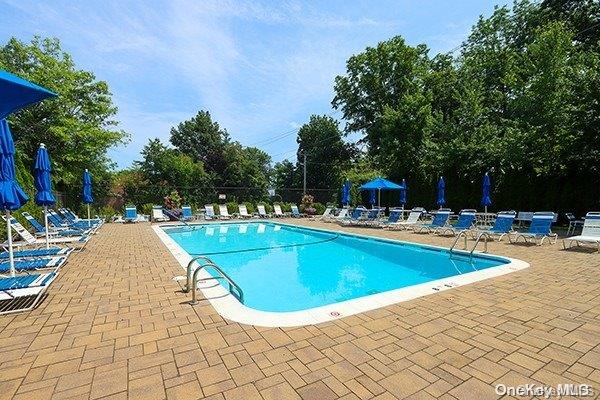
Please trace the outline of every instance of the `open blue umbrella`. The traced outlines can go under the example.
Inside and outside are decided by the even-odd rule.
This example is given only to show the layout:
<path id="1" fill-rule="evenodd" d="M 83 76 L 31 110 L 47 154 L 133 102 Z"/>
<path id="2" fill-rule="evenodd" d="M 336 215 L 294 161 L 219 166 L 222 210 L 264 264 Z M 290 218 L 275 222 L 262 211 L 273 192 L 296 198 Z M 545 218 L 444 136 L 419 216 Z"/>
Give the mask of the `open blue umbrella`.
<path id="1" fill-rule="evenodd" d="M 445 196 L 445 185 L 443 177 L 440 177 L 437 187 L 437 203 L 440 207 L 441 209 L 445 204 L 446 203 Z"/>
<path id="2" fill-rule="evenodd" d="M 341 199 L 342 205 L 349 205 L 350 201 L 350 199 L 351 183 L 347 180 L 346 180 L 342 188 L 342 197 Z"/>
<path id="3" fill-rule="evenodd" d="M 44 207 L 45 236 L 46 240 L 46 248 L 49 249 L 49 233 L 47 211 L 48 206 L 53 206 L 56 202 L 55 198 L 52 192 L 50 159 L 48 153 L 44 144 L 42 143 L 38 149 L 34 167 L 34 183 L 36 188 L 36 192 L 34 200 L 37 205 Z"/>
<path id="4" fill-rule="evenodd" d="M 380 204 L 380 198 L 381 190 L 400 190 L 403 188 L 402 186 L 390 181 L 380 177 L 378 177 L 366 183 L 361 186 L 361 190 L 377 190 L 379 194 L 378 206 Z"/>
<path id="5" fill-rule="evenodd" d="M 7 222 L 7 231 L 10 269 L 11 275 L 15 275 L 10 212 L 19 208 L 29 199 L 15 180 L 14 147 L 12 136 L 5 118 L 10 114 L 26 106 L 57 95 L 55 93 L 34 84 L 6 71 L 0 70 L 0 195 L 0 206 L 6 212 Z"/>
<path id="6" fill-rule="evenodd" d="M 490 197 L 491 187 L 491 181 L 489 176 L 487 172 L 486 172 L 483 179 L 482 192 L 482 198 L 481 203 L 484 207 L 486 216 L 487 214 L 487 207 L 491 205 L 492 204 L 491 195 Z"/>
<path id="7" fill-rule="evenodd" d="M 92 191 L 92 181 L 91 176 L 88 170 L 89 169 L 85 169 L 83 176 L 82 202 L 87 205 L 88 221 L 91 227 L 90 208 L 90 204 L 94 202 Z"/>

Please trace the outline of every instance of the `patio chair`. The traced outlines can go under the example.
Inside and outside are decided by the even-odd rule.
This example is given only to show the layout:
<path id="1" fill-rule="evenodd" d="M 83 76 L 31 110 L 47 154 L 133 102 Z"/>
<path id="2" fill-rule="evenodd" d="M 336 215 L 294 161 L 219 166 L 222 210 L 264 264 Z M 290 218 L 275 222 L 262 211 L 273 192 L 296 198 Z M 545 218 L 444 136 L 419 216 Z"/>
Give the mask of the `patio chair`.
<path id="1" fill-rule="evenodd" d="M 186 221 L 193 220 L 194 218 L 191 206 L 187 205 L 183 205 L 182 208 L 182 214 L 180 218 L 182 221 Z"/>
<path id="2" fill-rule="evenodd" d="M 163 207 L 159 205 L 156 205 L 152 207 L 152 214 L 151 218 L 153 222 L 165 222 L 170 220 L 163 212 Z"/>
<path id="3" fill-rule="evenodd" d="M 47 214 L 49 225 L 51 225 L 54 230 L 61 231 L 74 231 L 70 234 L 79 235 L 83 234 L 87 235 L 95 233 L 99 226 L 93 226 L 81 225 L 77 223 L 73 224 L 69 221 L 65 219 L 53 210 L 49 209 Z"/>
<path id="4" fill-rule="evenodd" d="M 387 219 L 382 221 L 376 221 L 378 222 L 372 225 L 383 228 L 385 228 L 396 223 L 400 220 L 402 214 L 402 210 L 400 209 L 392 209 L 394 210 L 390 210 L 390 213 Z"/>
<path id="5" fill-rule="evenodd" d="M 578 247 L 581 243 L 596 244 L 598 249 L 598 253 L 600 253 L 600 212 L 587 212 L 581 235 L 575 236 L 570 237 L 563 239 L 563 248 L 566 249 L 572 247 L 574 241 Z M 567 240 L 569 242 L 569 246 L 566 245 Z"/>
<path id="6" fill-rule="evenodd" d="M 11 228 L 16 234 L 24 240 L 20 241 L 13 241 L 13 246 L 17 248 L 27 246 L 37 246 L 44 245 L 46 242 L 45 238 L 37 238 L 21 225 L 15 218 L 11 217 Z M 87 235 L 83 235 L 79 236 L 57 237 L 49 238 L 49 244 L 63 244 L 76 245 L 83 247 L 89 240 L 91 236 Z M 8 242 L 5 242 L 1 245 L 6 248 Z M 6 216 L 2 216 L 2 220 L 6 221 Z"/>
<path id="7" fill-rule="evenodd" d="M 231 219 L 231 215 L 229 213 L 226 205 L 224 204 L 220 204 L 219 207 L 219 219 Z"/>
<path id="8" fill-rule="evenodd" d="M 430 233 L 435 231 L 440 228 L 444 227 L 448 222 L 449 217 L 452 211 L 446 210 L 437 210 L 433 219 L 430 224 L 425 224 L 418 226 L 418 231 L 416 227 L 414 232 L 419 233 L 426 231 L 426 233 Z"/>
<path id="9" fill-rule="evenodd" d="M 538 245 L 542 245 L 547 238 L 551 244 L 556 243 L 558 236 L 557 234 L 551 232 L 551 226 L 555 217 L 554 212 L 534 212 L 528 231 L 524 232 L 516 232 L 508 236 L 510 243 L 517 243 L 521 237 L 526 242 L 530 241 L 534 242 L 539 239 Z"/>
<path id="10" fill-rule="evenodd" d="M 325 210 L 322 215 L 318 216 L 318 219 L 323 220 L 328 219 L 334 209 L 335 208 L 331 206 L 327 206 Z"/>
<path id="11" fill-rule="evenodd" d="M 361 219 L 365 219 L 368 212 L 366 208 L 362 206 L 358 206 L 352 210 L 349 216 L 347 214 L 345 217 L 336 219 L 336 222 L 341 225 L 352 225 L 356 224 Z"/>
<path id="12" fill-rule="evenodd" d="M 301 213 L 300 213 L 297 205 L 291 205 L 291 216 L 295 218 L 305 217 L 306 215 L 307 214 Z"/>
<path id="13" fill-rule="evenodd" d="M 582 228 L 584 226 L 584 222 L 586 222 L 582 219 L 577 219 L 573 213 L 565 213 L 565 217 L 566 217 L 569 223 L 568 229 L 566 235 L 567 233 L 567 236 L 571 234 L 574 234 L 576 229 L 578 228 Z"/>
<path id="14" fill-rule="evenodd" d="M 205 220 L 209 220 L 216 219 L 217 217 L 215 213 L 214 208 L 212 204 L 206 204 L 205 207 L 205 212 L 204 216 Z"/>
<path id="15" fill-rule="evenodd" d="M 413 208 L 410 212 L 407 219 L 404 221 L 396 221 L 398 222 L 388 224 L 385 228 L 392 230 L 406 230 L 414 227 L 419 225 L 419 220 L 424 212 L 424 209 L 420 208 Z"/>
<path id="16" fill-rule="evenodd" d="M 71 210 L 63 207 L 64 208 L 59 208 L 58 211 L 67 219 L 71 222 L 74 223 L 82 223 L 96 225 L 100 225 L 104 223 L 104 220 L 100 218 L 83 219 L 81 218 Z"/>
<path id="17" fill-rule="evenodd" d="M 137 208 L 134 206 L 126 206 L 125 209 L 124 222 L 134 223 L 139 221 L 139 218 L 137 212 Z"/>
<path id="18" fill-rule="evenodd" d="M 257 204 L 257 213 L 256 211 L 255 215 L 261 218 L 271 218 L 272 216 L 271 214 L 266 212 L 265 205 L 263 204 Z"/>
<path id="19" fill-rule="evenodd" d="M 53 269 L 55 270 L 61 267 L 66 262 L 67 258 L 65 257 L 41 257 L 43 258 L 21 259 L 15 259 L 14 264 L 15 270 L 22 272 L 27 271 L 31 271 L 45 269 Z M 10 263 L 7 258 L 6 260 L 0 261 L 0 274 L 10 272 Z"/>
<path id="20" fill-rule="evenodd" d="M 345 208 L 340 209 L 338 214 L 334 215 L 330 212 L 329 216 L 324 218 L 323 221 L 329 223 L 334 222 L 338 222 L 347 218 L 348 216 L 349 208 L 347 207 L 343 207 Z"/>
<path id="21" fill-rule="evenodd" d="M 34 229 L 34 234 L 39 237 L 45 237 L 46 233 L 44 225 L 40 223 L 37 219 L 27 212 L 22 212 L 21 214 L 26 220 Z M 52 226 L 49 226 L 49 236 L 77 236 L 82 234 L 82 230 L 78 229 L 57 229 Z"/>
<path id="22" fill-rule="evenodd" d="M 278 204 L 274 204 L 273 207 L 274 213 L 274 217 L 279 218 L 285 217 L 285 215 L 282 211 L 281 206 Z"/>
<path id="23" fill-rule="evenodd" d="M 476 229 L 471 232 L 474 239 L 480 234 L 485 233 L 492 237 L 497 237 L 499 242 L 503 239 L 503 237 L 513 232 L 513 223 L 515 219 L 516 215 L 516 211 L 503 211 L 498 213 L 496 218 L 492 227 L 488 229 Z"/>
<path id="24" fill-rule="evenodd" d="M 244 204 L 239 204 L 238 203 L 239 217 L 244 219 L 248 218 L 252 218 L 252 215 L 249 214 L 247 208 L 248 207 Z"/>
<path id="25" fill-rule="evenodd" d="M 13 251 L 13 258 L 35 258 L 53 256 L 60 256 L 67 257 L 73 250 L 73 248 L 67 247 L 51 247 L 47 249 L 44 246 L 43 248 L 22 250 Z M 5 251 L 0 251 L 0 260 L 9 260 L 9 254 L 8 250 L 3 250 Z"/>
<path id="26" fill-rule="evenodd" d="M 439 235 L 445 235 L 449 234 L 455 236 L 462 232 L 468 231 L 472 229 L 475 221 L 476 214 L 476 210 L 472 209 L 464 209 L 460 211 L 457 223 L 454 225 L 443 226 L 439 228 L 435 229 L 435 233 Z"/>
<path id="27" fill-rule="evenodd" d="M 34 309 L 37 305 L 45 292 L 56 277 L 58 273 L 55 271 L 50 273 L 40 274 L 33 274 L 11 277 L 0 278 L 0 314 L 6 314 L 27 311 Z"/>

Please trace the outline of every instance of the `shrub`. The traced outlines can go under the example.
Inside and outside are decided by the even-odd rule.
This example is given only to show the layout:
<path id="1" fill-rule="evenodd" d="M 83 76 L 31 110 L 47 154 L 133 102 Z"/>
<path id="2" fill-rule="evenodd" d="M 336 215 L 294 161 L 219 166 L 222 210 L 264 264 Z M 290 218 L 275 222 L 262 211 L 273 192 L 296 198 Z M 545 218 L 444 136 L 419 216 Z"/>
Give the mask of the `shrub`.
<path id="1" fill-rule="evenodd" d="M 152 215 L 152 209 L 154 205 L 153 203 L 146 203 L 142 205 L 140 209 L 141 210 L 141 214 L 148 215 Z"/>
<path id="2" fill-rule="evenodd" d="M 325 212 L 326 207 L 324 204 L 317 202 L 312 204 L 312 208 L 316 209 L 315 210 L 315 214 L 318 215 L 323 214 L 324 210 Z"/>
<path id="3" fill-rule="evenodd" d="M 226 204 L 229 214 L 239 213 L 238 204 L 238 203 L 231 201 L 229 202 L 226 203 Z"/>
<path id="4" fill-rule="evenodd" d="M 253 203 L 248 202 L 244 202 L 244 203 L 246 206 L 247 210 L 249 214 L 252 214 L 256 212 L 256 209 Z"/>

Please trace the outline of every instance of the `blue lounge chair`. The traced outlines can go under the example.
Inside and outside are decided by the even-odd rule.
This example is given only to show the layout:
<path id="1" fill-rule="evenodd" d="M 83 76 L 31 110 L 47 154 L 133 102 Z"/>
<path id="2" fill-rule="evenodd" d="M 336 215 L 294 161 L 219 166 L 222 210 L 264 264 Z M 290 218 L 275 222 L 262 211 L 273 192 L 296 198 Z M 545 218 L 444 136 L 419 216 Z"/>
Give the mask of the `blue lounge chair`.
<path id="1" fill-rule="evenodd" d="M 349 218 L 348 216 L 344 218 L 338 219 L 337 223 L 338 222 L 342 225 L 356 225 L 359 220 L 364 219 L 366 218 L 368 211 L 365 207 L 361 206 L 358 206 L 351 211 Z"/>
<path id="2" fill-rule="evenodd" d="M 431 224 L 424 224 L 419 226 L 417 231 L 415 228 L 414 232 L 420 233 L 424 231 L 428 233 L 432 232 L 440 228 L 444 227 L 447 223 L 451 212 L 446 210 L 438 210 L 435 215 Z"/>
<path id="3" fill-rule="evenodd" d="M 485 233 L 490 236 L 494 237 L 498 237 L 498 241 L 502 241 L 503 237 L 512 232 L 512 228 L 516 213 L 515 211 L 503 211 L 498 214 L 495 221 L 493 226 L 489 229 L 477 229 L 472 231 L 473 235 L 473 238 L 475 238 L 481 234 Z"/>
<path id="4" fill-rule="evenodd" d="M 30 214 L 27 212 L 22 212 L 21 214 L 33 228 L 35 231 L 35 235 L 40 237 L 45 235 L 45 227 Z M 78 229 L 62 229 L 58 230 L 53 227 L 49 227 L 49 235 L 52 236 L 56 235 L 61 236 L 76 236 L 82 234 L 82 230 Z"/>
<path id="5" fill-rule="evenodd" d="M 186 221 L 191 220 L 193 219 L 193 215 L 192 211 L 191 206 L 187 206 L 185 205 L 183 206 L 182 207 L 182 213 L 181 220 Z"/>
<path id="6" fill-rule="evenodd" d="M 19 259 L 14 260 L 14 266 L 17 271 L 28 271 L 44 269 L 57 269 L 61 267 L 66 261 L 66 257 L 52 257 L 50 258 Z M 8 260 L 0 261 L 0 273 L 5 273 L 10 271 L 10 264 Z"/>
<path id="7" fill-rule="evenodd" d="M 374 209 L 368 210 L 366 217 L 365 216 L 364 220 L 358 222 L 358 225 L 365 226 L 376 226 L 380 223 L 379 219 L 381 214 L 385 211 L 382 209 L 376 208 L 372 208 Z"/>
<path id="8" fill-rule="evenodd" d="M 58 247 L 51 247 L 47 249 L 45 248 L 13 251 L 13 258 L 33 258 L 53 256 L 68 256 L 74 249 L 67 247 L 62 248 Z M 0 260 L 5 260 L 9 259 L 9 251 L 0 251 Z"/>
<path id="9" fill-rule="evenodd" d="M 443 226 L 439 228 L 435 229 L 435 233 L 439 235 L 447 235 L 445 234 L 457 235 L 461 232 L 467 231 L 471 230 L 475 221 L 476 215 L 476 210 L 472 209 L 463 209 L 459 214 L 458 222 L 454 225 Z"/>
<path id="10" fill-rule="evenodd" d="M 556 243 L 558 236 L 557 234 L 551 232 L 551 228 L 555 215 L 553 212 L 534 212 L 528 231 L 524 232 L 516 232 L 509 236 L 510 243 L 517 243 L 521 237 L 526 242 L 530 241 L 535 242 L 539 239 L 538 245 L 542 245 L 547 238 L 551 244 Z"/>
<path id="11" fill-rule="evenodd" d="M 138 222 L 138 218 L 137 209 L 135 206 L 126 206 L 125 209 L 124 222 L 129 222 L 133 223 L 134 222 Z"/>
<path id="12" fill-rule="evenodd" d="M 57 230 L 74 230 L 78 231 L 75 235 L 89 234 L 93 233 L 98 227 L 90 226 L 86 223 L 72 223 L 61 216 L 53 210 L 48 210 L 48 220 L 51 225 Z"/>
<path id="13" fill-rule="evenodd" d="M 45 292 L 57 275 L 57 271 L 44 274 L 33 274 L 11 277 L 0 278 L 0 314 L 6 314 L 26 311 L 31 310 L 36 307 Z M 26 302 L 26 298 L 31 300 Z"/>
<path id="14" fill-rule="evenodd" d="M 73 223 L 84 223 L 89 225 L 90 223 L 93 225 L 102 225 L 104 222 L 104 220 L 100 218 L 95 218 L 87 219 L 81 218 L 71 210 L 67 208 L 60 208 L 59 210 L 62 215 L 66 218 Z"/>
<path id="15" fill-rule="evenodd" d="M 291 216 L 295 218 L 305 217 L 306 215 L 307 214 L 301 213 L 300 213 L 297 205 L 291 205 Z"/>
<path id="16" fill-rule="evenodd" d="M 387 220 L 382 221 L 378 221 L 373 225 L 375 226 L 382 227 L 384 228 L 394 224 L 398 223 L 402 214 L 402 210 L 398 209 L 397 209 L 390 210 L 390 213 L 387 219 Z"/>

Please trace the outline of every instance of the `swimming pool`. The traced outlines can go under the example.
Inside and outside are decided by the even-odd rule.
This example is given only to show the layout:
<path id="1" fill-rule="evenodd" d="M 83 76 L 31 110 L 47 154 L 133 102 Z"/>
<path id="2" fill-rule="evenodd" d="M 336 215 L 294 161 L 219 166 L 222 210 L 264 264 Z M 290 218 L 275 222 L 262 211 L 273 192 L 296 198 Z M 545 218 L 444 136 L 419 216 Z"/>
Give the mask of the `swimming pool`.
<path id="1" fill-rule="evenodd" d="M 329 319 L 348 314 L 347 304 L 353 306 L 353 310 L 364 308 L 370 303 L 371 308 L 378 308 L 382 302 L 389 302 L 397 294 L 426 286 L 434 292 L 459 285 L 457 278 L 516 265 L 508 258 L 476 254 L 471 258 L 463 254 L 451 253 L 446 249 L 416 244 L 270 222 L 198 224 L 194 230 L 184 227 L 162 227 L 163 240 L 176 255 L 187 255 L 186 261 L 197 255 L 206 255 L 243 289 L 243 308 L 280 317 L 285 314 L 313 314 L 318 310 L 334 309 L 343 311 L 329 311 Z"/>

